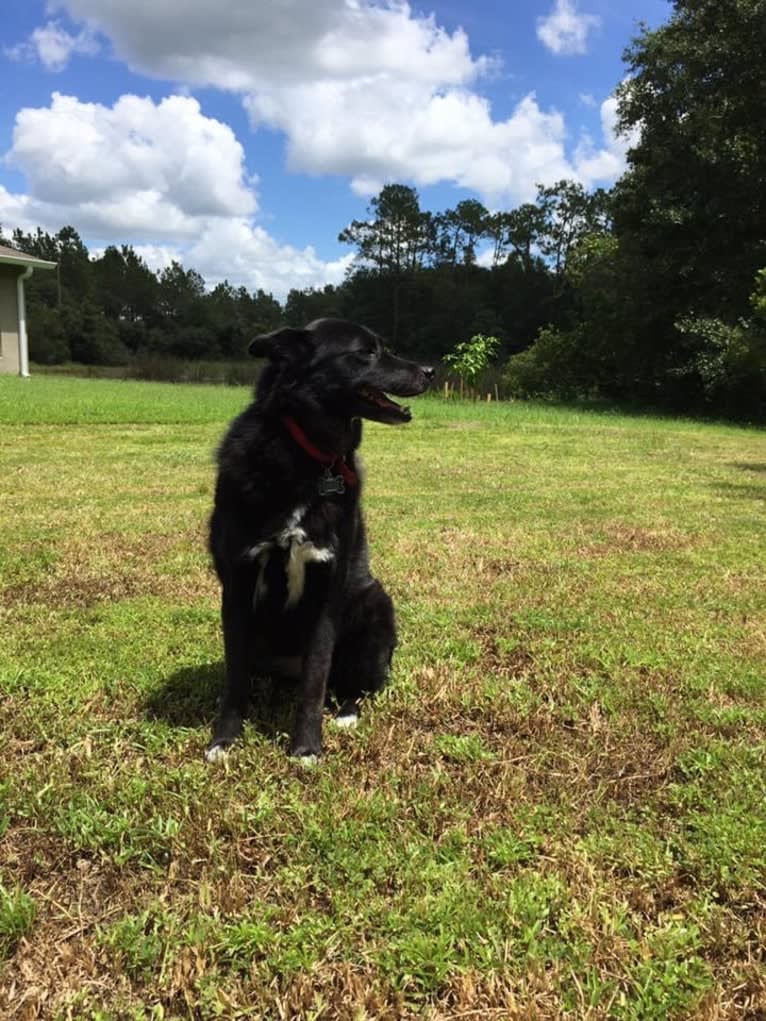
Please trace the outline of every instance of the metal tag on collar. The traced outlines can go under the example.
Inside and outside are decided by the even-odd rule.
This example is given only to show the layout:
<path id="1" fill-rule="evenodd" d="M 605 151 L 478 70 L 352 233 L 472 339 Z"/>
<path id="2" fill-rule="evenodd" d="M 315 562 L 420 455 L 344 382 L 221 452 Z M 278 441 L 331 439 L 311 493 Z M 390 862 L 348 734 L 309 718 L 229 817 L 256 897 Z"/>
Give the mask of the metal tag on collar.
<path id="1" fill-rule="evenodd" d="M 328 466 L 318 480 L 317 487 L 320 496 L 327 496 L 335 494 L 343 494 L 345 491 L 345 482 L 342 476 L 333 474 Z"/>

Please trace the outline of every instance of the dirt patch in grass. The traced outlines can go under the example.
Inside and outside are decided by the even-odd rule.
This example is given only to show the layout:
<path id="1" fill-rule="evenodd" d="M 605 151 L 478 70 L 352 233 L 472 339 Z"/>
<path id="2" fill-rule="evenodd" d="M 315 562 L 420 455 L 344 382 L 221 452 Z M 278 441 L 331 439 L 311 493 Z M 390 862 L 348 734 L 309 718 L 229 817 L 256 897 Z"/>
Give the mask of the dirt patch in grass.
<path id="1" fill-rule="evenodd" d="M 35 576 L 14 582 L 0 589 L 0 607 L 10 610 L 25 606 L 42 604 L 52 609 L 89 608 L 97 604 L 147 596 L 165 597 L 182 601 L 191 601 L 216 594 L 217 586 L 212 571 L 199 554 L 205 547 L 202 532 L 167 535 L 146 533 L 138 535 L 107 532 L 89 539 L 67 539 L 56 548 L 51 565 Z M 173 560 L 191 560 L 185 571 L 174 565 Z"/>
<path id="2" fill-rule="evenodd" d="M 745 633 L 745 646 L 748 651 L 752 651 L 753 656 L 762 656 L 766 660 L 766 626 L 756 619 L 750 618 L 743 622 Z"/>
<path id="3" fill-rule="evenodd" d="M 690 537 L 674 529 L 648 529 L 616 522 L 605 526 L 601 530 L 605 537 L 603 541 L 582 545 L 577 552 L 592 557 L 607 556 L 614 553 L 659 553 L 689 548 L 692 544 Z"/>
<path id="4" fill-rule="evenodd" d="M 480 649 L 480 663 L 483 670 L 492 675 L 504 677 L 527 676 L 533 668 L 534 660 L 533 654 L 526 645 L 511 643 L 492 626 L 486 625 L 472 629 L 472 637 L 478 642 Z"/>
<path id="5" fill-rule="evenodd" d="M 6 963 L 0 984 L 0 1011 L 3 1017 L 24 1019 L 58 1017 L 57 1009 L 67 994 L 98 985 L 103 991 L 113 984 L 96 977 L 99 970 L 96 951 L 91 938 L 96 925 L 124 910 L 125 897 L 140 897 L 140 887 L 112 864 L 75 853 L 62 842 L 33 826 L 13 826 L 2 838 L 3 875 L 23 885 L 37 906 L 37 917 L 31 931 L 21 939 L 12 958 Z"/>
<path id="6" fill-rule="evenodd" d="M 9 586 L 0 592 L 0 604 L 9 609 L 14 609 L 21 605 L 43 604 L 53 609 L 89 608 L 101 602 L 119 601 L 144 595 L 157 596 L 164 594 L 165 587 L 153 578 L 140 579 L 129 575 L 113 575 L 108 577 L 100 574 L 94 575 L 85 571 L 79 574 L 61 573 L 40 582 L 27 582 Z"/>

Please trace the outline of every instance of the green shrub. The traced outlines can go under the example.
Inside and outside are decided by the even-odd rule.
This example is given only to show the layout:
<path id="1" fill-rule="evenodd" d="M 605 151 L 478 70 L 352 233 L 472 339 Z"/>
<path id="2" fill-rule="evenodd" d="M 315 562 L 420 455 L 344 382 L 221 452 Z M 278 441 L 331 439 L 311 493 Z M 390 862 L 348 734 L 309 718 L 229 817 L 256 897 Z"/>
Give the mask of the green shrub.
<path id="1" fill-rule="evenodd" d="M 39 305 L 30 308 L 28 316 L 28 339 L 30 360 L 45 365 L 61 364 L 71 359 L 70 343 L 64 333 L 60 315 L 57 310 Z"/>
<path id="2" fill-rule="evenodd" d="M 762 419 L 766 414 L 766 329 L 755 320 L 742 320 L 732 325 L 715 318 L 689 315 L 676 320 L 676 329 L 684 336 L 687 358 L 686 362 L 680 367 L 669 370 L 669 377 L 687 382 L 692 398 L 703 407 L 719 413 L 740 418 Z"/>
<path id="3" fill-rule="evenodd" d="M 505 367 L 503 382 L 511 396 L 526 397 L 556 397 L 569 399 L 593 394 L 597 387 L 584 352 L 586 340 L 580 327 L 568 332 L 561 332 L 552 328 L 544 328 L 540 332 L 534 344 L 527 350 L 510 358 Z"/>
<path id="4" fill-rule="evenodd" d="M 444 356 L 444 363 L 457 374 L 463 384 L 474 389 L 480 376 L 486 370 L 497 353 L 501 342 L 495 337 L 476 333 L 469 341 L 458 343 L 452 352 Z"/>

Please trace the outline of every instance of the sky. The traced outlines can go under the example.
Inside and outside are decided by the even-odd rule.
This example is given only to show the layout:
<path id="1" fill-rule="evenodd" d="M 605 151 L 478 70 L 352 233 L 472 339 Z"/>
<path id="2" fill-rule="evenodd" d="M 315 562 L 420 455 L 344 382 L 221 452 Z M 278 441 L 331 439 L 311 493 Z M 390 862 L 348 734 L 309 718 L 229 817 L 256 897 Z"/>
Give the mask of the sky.
<path id="1" fill-rule="evenodd" d="M 131 244 L 155 271 L 176 258 L 214 285 L 224 279 L 252 290 L 262 288 L 283 300 L 289 290 L 341 282 L 354 253 L 336 237 L 354 219 L 365 219 L 369 201 L 389 182 L 417 187 L 422 207 L 438 211 L 474 197 L 496 211 L 534 199 L 537 186 L 570 177 L 587 187 L 610 186 L 624 170 L 626 141 L 616 135 L 614 90 L 626 73 L 621 54 L 642 23 L 654 28 L 668 19 L 671 8 L 666 0 L 445 0 L 422 4 L 384 0 L 3 0 L 0 24 L 0 224 L 5 232 L 74 226 L 95 255 L 108 244 Z"/>

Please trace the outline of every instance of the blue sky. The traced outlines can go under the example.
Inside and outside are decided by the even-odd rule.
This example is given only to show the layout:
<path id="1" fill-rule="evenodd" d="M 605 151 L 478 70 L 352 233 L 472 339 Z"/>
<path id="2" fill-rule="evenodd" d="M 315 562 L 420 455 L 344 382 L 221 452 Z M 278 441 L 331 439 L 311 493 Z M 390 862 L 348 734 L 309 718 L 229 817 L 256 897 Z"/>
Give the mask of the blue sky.
<path id="1" fill-rule="evenodd" d="M 199 270 L 210 284 L 222 279 L 271 291 L 282 299 L 288 289 L 341 281 L 352 252 L 336 236 L 351 219 L 363 217 L 370 198 L 389 180 L 413 184 L 426 208 L 444 209 L 474 197 L 492 209 L 510 208 L 533 197 L 536 185 L 571 176 L 589 187 L 610 185 L 624 168 L 625 142 L 615 136 L 613 90 L 625 73 L 621 53 L 642 21 L 653 27 L 668 19 L 671 6 L 664 0 L 505 0 L 443 0 L 430 4 L 359 0 L 204 0 L 5 0 L 0 28 L 0 220 L 4 230 L 76 226 L 94 252 L 107 243 L 132 243 L 155 269 L 175 257 Z"/>

